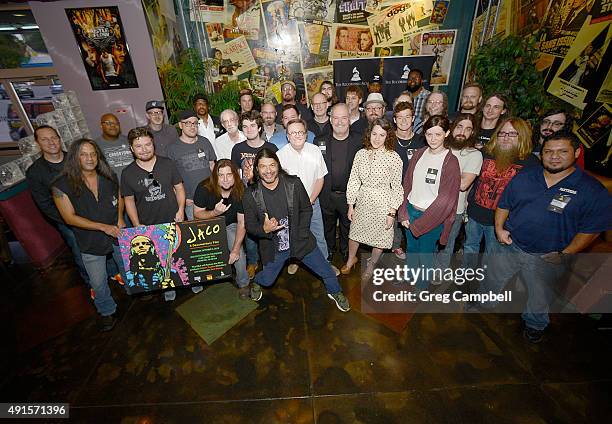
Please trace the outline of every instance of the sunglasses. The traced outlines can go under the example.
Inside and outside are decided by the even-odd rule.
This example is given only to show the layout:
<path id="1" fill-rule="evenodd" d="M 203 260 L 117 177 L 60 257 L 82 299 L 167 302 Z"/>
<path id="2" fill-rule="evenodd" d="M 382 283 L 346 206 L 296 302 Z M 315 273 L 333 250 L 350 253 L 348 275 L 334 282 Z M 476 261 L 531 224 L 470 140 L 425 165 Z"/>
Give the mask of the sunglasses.
<path id="1" fill-rule="evenodd" d="M 160 184 L 154 177 L 153 173 L 151 171 L 148 175 L 148 179 L 151 180 L 152 180 L 152 185 L 155 187 L 159 187 L 160 185 Z"/>

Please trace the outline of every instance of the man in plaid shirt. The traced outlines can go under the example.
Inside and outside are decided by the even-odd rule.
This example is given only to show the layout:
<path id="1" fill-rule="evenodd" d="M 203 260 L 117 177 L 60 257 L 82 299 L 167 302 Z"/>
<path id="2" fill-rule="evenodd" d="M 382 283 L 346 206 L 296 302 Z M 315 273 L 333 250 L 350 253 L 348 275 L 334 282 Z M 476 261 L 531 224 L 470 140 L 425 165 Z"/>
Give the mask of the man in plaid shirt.
<path id="1" fill-rule="evenodd" d="M 414 132 L 420 134 L 423 126 L 422 117 L 425 104 L 425 100 L 431 92 L 423 87 L 423 72 L 418 69 L 412 69 L 408 75 L 407 88 L 412 94 L 415 117 L 414 126 Z"/>

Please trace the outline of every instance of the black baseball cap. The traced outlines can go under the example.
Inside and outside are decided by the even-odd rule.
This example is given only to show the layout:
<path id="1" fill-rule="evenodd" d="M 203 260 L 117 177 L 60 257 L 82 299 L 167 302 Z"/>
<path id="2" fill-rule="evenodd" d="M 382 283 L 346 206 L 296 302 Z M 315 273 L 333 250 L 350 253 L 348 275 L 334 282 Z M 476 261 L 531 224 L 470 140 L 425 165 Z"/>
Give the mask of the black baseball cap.
<path id="1" fill-rule="evenodd" d="M 163 101 L 155 100 L 151 100 L 146 103 L 145 110 L 147 111 L 154 108 L 164 109 L 164 103 Z"/>
<path id="2" fill-rule="evenodd" d="M 186 110 L 184 110 L 179 113 L 178 117 L 180 121 L 194 117 L 197 118 L 197 116 L 196 112 L 190 109 Z"/>

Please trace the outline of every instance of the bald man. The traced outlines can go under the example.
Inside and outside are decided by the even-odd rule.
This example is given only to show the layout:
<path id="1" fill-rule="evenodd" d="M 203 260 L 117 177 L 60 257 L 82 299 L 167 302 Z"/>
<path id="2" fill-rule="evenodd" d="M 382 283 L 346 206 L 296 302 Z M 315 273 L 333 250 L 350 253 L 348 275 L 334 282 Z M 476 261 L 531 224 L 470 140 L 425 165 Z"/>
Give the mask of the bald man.
<path id="1" fill-rule="evenodd" d="M 101 136 L 95 140 L 113 171 L 117 174 L 118 179 L 120 180 L 122 170 L 133 161 L 133 157 L 127 137 L 121 133 L 120 123 L 117 117 L 111 113 L 103 114 L 100 120 L 100 124 L 102 132 Z"/>

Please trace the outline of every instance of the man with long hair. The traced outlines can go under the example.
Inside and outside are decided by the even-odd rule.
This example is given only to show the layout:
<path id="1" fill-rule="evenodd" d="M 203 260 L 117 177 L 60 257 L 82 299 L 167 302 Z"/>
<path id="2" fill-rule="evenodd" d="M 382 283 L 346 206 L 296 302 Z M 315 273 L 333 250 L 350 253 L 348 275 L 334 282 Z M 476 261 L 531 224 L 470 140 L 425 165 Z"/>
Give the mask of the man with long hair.
<path id="1" fill-rule="evenodd" d="M 246 190 L 243 200 L 247 230 L 259 239 L 263 268 L 255 277 L 255 281 L 251 288 L 251 299 L 258 301 L 263 296 L 261 286 L 269 287 L 273 284 L 287 261 L 292 258 L 302 261 L 312 272 L 322 279 L 328 293 L 328 297 L 333 300 L 338 308 L 344 312 L 350 310 L 350 306 L 342 290 L 335 273 L 317 246 L 315 238 L 310 230 L 310 223 L 312 215 L 312 205 L 303 184 L 298 177 L 289 175 L 282 169 L 278 158 L 274 151 L 263 148 L 255 158 L 253 183 Z"/>
<path id="2" fill-rule="evenodd" d="M 445 142 L 451 153 L 457 157 L 461 174 L 460 188 L 455 219 L 449 234 L 447 242 L 443 249 L 439 252 L 436 259 L 439 268 L 446 268 L 450 265 L 451 257 L 454 251 L 455 243 L 463 222 L 463 216 L 465 212 L 467 204 L 467 195 L 475 179 L 480 173 L 483 161 L 482 154 L 479 150 L 475 148 L 475 135 L 477 127 L 477 119 L 472 113 L 459 113 L 450 127 L 450 133 Z"/>
<path id="3" fill-rule="evenodd" d="M 480 247 L 481 238 L 485 238 L 485 253 L 494 253 L 498 250 L 499 244 L 495 236 L 494 223 L 495 209 L 504 190 L 513 177 L 519 173 L 522 169 L 538 165 L 539 161 L 532 153 L 531 136 L 531 129 L 528 123 L 520 118 L 511 117 L 502 120 L 483 152 L 483 162 L 479 178 L 474 182 L 474 187 L 469 196 L 467 211 L 468 219 L 465 230 L 466 236 L 464 247 L 464 265 L 475 266 Z"/>
<path id="4" fill-rule="evenodd" d="M 198 185 L 194 197 L 194 216 L 199 219 L 210 219 L 223 216 L 225 220 L 228 245 L 230 249 L 229 258 L 229 264 L 233 264 L 236 271 L 236 282 L 239 289 L 239 298 L 244 299 L 249 299 L 249 278 L 246 267 L 246 256 L 242 245 L 246 235 L 242 202 L 244 187 L 240 180 L 238 168 L 228 159 L 221 159 L 216 164 L 210 177 Z"/>
<path id="5" fill-rule="evenodd" d="M 483 107 L 480 115 L 481 121 L 479 124 L 479 130 L 476 135 L 477 139 L 476 147 L 480 149 L 487 145 L 496 129 L 498 129 L 500 123 L 503 118 L 510 115 L 508 103 L 508 100 L 504 94 L 497 92 L 488 96 Z"/>
<path id="6" fill-rule="evenodd" d="M 117 321 L 114 317 L 116 305 L 108 285 L 106 266 L 108 256 L 112 255 L 125 282 L 126 281 L 117 240 L 121 229 L 124 225 L 120 205 L 122 201 L 116 176 L 107 163 L 100 149 L 91 139 L 80 139 L 72 144 L 68 152 L 64 169 L 53 185 L 52 189 L 54 202 L 64 221 L 73 228 L 80 247 L 84 265 L 90 278 L 90 285 L 94 292 L 94 303 L 98 312 L 102 316 L 101 331 L 110 331 Z"/>

